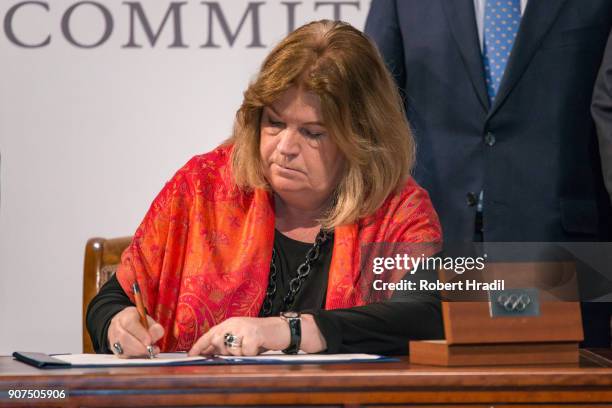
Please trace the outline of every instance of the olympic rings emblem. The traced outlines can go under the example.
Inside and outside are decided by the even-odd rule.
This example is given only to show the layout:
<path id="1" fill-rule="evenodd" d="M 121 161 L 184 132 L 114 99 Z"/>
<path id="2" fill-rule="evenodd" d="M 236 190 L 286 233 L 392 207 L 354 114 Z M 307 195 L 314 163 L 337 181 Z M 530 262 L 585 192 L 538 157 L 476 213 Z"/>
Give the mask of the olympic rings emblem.
<path id="1" fill-rule="evenodd" d="M 520 312 L 524 311 L 531 302 L 531 300 L 529 296 L 525 294 L 519 294 L 521 295 L 513 294 L 508 295 L 504 294 L 500 294 L 497 299 L 497 303 L 503 307 L 506 311 L 513 312 Z"/>

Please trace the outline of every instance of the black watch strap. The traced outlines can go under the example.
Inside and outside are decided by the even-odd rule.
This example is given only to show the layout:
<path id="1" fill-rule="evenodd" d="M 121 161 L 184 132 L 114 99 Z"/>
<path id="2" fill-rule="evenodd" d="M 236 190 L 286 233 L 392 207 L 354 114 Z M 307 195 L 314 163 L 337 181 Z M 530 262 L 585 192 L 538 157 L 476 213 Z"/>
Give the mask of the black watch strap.
<path id="1" fill-rule="evenodd" d="M 301 343 L 301 319 L 299 313 L 291 312 L 281 313 L 281 318 L 287 321 L 290 331 L 290 343 L 288 347 L 282 351 L 286 354 L 296 354 L 299 352 Z"/>

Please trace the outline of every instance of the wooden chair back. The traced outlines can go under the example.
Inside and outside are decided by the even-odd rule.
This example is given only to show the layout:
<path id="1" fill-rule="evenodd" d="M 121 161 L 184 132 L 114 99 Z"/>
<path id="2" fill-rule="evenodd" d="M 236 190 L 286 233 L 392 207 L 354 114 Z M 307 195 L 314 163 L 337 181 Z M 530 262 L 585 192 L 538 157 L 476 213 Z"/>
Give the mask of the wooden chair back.
<path id="1" fill-rule="evenodd" d="M 133 237 L 122 237 L 120 238 L 107 239 L 101 238 L 92 238 L 87 241 L 85 251 L 83 277 L 82 325 L 83 353 L 94 353 L 93 346 L 86 327 L 86 318 L 87 308 L 92 299 L 115 272 L 120 262 L 121 255 L 130 243 Z"/>

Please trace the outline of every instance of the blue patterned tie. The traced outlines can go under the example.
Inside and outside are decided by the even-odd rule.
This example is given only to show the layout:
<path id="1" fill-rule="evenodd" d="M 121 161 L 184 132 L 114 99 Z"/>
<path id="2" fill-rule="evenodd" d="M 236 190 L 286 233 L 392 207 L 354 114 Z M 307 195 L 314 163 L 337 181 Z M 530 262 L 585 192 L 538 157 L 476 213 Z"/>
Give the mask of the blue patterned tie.
<path id="1" fill-rule="evenodd" d="M 486 0 L 484 21 L 483 50 L 483 57 L 489 102 L 493 102 L 498 91 L 517 34 L 521 19 L 520 4 L 520 0 Z"/>

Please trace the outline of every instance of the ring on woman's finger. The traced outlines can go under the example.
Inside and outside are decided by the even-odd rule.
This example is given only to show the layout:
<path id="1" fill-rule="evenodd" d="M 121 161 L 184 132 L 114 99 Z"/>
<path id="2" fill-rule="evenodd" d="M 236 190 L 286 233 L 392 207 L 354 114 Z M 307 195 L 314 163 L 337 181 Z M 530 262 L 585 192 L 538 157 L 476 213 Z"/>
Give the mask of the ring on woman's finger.
<path id="1" fill-rule="evenodd" d="M 224 345 L 230 348 L 241 348 L 242 344 L 242 337 L 236 336 L 234 334 L 230 333 L 225 333 L 224 336 Z"/>
<path id="2" fill-rule="evenodd" d="M 118 342 L 114 342 L 112 346 L 114 353 L 118 355 L 122 355 L 124 351 L 120 343 Z"/>

